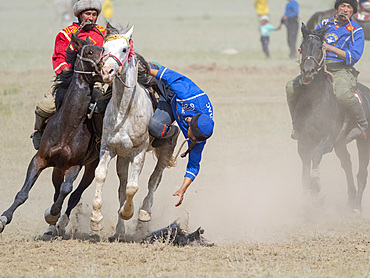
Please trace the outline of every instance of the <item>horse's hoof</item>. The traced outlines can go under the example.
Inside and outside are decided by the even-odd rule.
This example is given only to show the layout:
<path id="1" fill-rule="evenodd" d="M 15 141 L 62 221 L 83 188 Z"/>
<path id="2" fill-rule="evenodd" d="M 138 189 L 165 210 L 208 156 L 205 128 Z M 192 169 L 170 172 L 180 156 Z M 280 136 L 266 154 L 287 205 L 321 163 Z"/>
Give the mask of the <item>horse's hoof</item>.
<path id="1" fill-rule="evenodd" d="M 124 205 L 120 210 L 120 211 L 119 215 L 121 219 L 126 220 L 128 220 L 132 218 L 132 217 L 134 213 L 132 208 L 129 212 L 128 210 L 128 212 L 124 210 Z"/>
<path id="2" fill-rule="evenodd" d="M 6 225 L 7 221 L 7 220 L 6 216 L 1 216 L 0 219 L 0 233 L 2 233 Z"/>
<path id="3" fill-rule="evenodd" d="M 126 237 L 121 235 L 116 235 L 108 237 L 108 241 L 111 243 L 114 242 L 118 242 L 122 243 L 126 242 Z"/>
<path id="4" fill-rule="evenodd" d="M 65 214 L 63 214 L 59 219 L 56 225 L 56 228 L 58 232 L 59 236 L 64 236 L 66 231 L 66 227 L 69 223 L 69 219 L 67 215 Z"/>
<path id="5" fill-rule="evenodd" d="M 104 225 L 102 221 L 102 220 L 98 222 L 92 221 L 91 219 L 90 223 L 90 227 L 92 231 L 97 232 L 101 231 L 104 227 Z"/>
<path id="6" fill-rule="evenodd" d="M 139 221 L 145 222 L 149 222 L 151 219 L 151 214 L 148 212 L 144 210 L 140 210 L 139 213 L 139 218 L 138 216 Z"/>
<path id="7" fill-rule="evenodd" d="M 44 241 L 49 241 L 57 237 L 56 229 L 55 225 L 49 225 L 47 229 L 41 237 L 40 239 Z"/>
<path id="8" fill-rule="evenodd" d="M 51 215 L 50 210 L 50 208 L 49 208 L 45 210 L 44 217 L 45 221 L 50 225 L 55 225 L 57 222 L 60 216 L 60 212 L 59 214 L 54 216 L 55 215 Z"/>
<path id="9" fill-rule="evenodd" d="M 356 208 L 354 209 L 352 209 L 352 213 L 356 215 L 357 217 L 357 215 L 361 215 L 361 210 Z"/>

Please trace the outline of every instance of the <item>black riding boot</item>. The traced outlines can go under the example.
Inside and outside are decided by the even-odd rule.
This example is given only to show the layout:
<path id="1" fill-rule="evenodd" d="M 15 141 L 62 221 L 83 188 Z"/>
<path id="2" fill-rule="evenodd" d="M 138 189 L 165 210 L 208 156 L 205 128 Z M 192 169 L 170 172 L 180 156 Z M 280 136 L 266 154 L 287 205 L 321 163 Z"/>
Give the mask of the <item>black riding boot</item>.
<path id="1" fill-rule="evenodd" d="M 152 147 L 156 148 L 164 146 L 166 144 L 173 144 L 172 139 L 174 139 L 179 132 L 179 128 L 175 125 L 171 125 L 170 127 L 169 125 L 169 130 L 167 134 L 161 138 L 157 138 L 153 140 L 152 145 Z"/>
<path id="2" fill-rule="evenodd" d="M 35 131 L 34 132 L 31 136 L 34 147 L 37 151 L 39 149 L 41 138 L 46 125 L 47 118 L 42 117 L 36 113 L 35 114 L 35 123 L 34 127 Z"/>
<path id="3" fill-rule="evenodd" d="M 356 124 L 356 126 L 348 133 L 347 138 L 347 143 L 348 143 L 355 139 L 366 139 L 366 132 L 365 132 L 368 126 L 368 123 L 363 109 L 361 104 L 357 101 L 352 105 L 347 107 L 347 111 L 352 121 L 353 120 Z"/>

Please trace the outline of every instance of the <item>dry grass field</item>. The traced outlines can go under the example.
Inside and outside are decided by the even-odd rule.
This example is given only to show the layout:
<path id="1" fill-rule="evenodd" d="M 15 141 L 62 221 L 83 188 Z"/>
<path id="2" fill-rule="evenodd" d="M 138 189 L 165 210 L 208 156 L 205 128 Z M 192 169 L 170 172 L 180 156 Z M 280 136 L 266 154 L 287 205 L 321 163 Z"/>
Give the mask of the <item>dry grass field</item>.
<path id="1" fill-rule="evenodd" d="M 272 57 L 269 61 L 264 58 L 259 40 L 258 23 L 252 1 L 233 0 L 229 1 L 195 0 L 182 1 L 164 0 L 156 2 L 138 0 L 134 1 L 115 1 L 115 22 L 125 25 L 129 22 L 135 26 L 133 38 L 135 48 L 149 60 L 157 61 L 190 77 L 209 95 L 215 110 L 215 133 L 206 145 L 200 174 L 185 196 L 182 206 L 174 208 L 177 199 L 171 195 L 181 184 L 186 164 L 186 160 L 179 160 L 177 168 L 167 169 L 156 193 L 150 230 L 157 230 L 179 218 L 187 230 L 192 231 L 201 226 L 205 229 L 205 238 L 215 243 L 214 247 L 189 246 L 182 248 L 162 244 L 146 245 L 135 243 L 108 243 L 108 237 L 113 234 L 117 218 L 118 202 L 117 192 L 118 182 L 115 172 L 115 159 L 111 163 L 103 197 L 103 211 L 105 227 L 98 242 L 79 237 L 89 233 L 89 218 L 95 183 L 85 192 L 67 232 L 73 239 L 44 242 L 36 239 L 48 228 L 42 217 L 44 210 L 51 205 L 53 192 L 50 169 L 43 172 L 32 189 L 28 200 L 16 212 L 12 221 L 0 236 L 0 277 L 250 277 L 370 277 L 370 190 L 365 190 L 362 216 L 347 215 L 346 210 L 346 186 L 344 174 L 334 153 L 324 156 L 321 167 L 321 179 L 326 198 L 324 206 L 308 215 L 302 211 L 301 163 L 296 150 L 296 143 L 290 139 L 291 125 L 285 98 L 285 83 L 298 74 L 298 62 L 289 59 L 285 28 L 272 33 L 270 47 Z M 1 40 L 0 54 L 0 214 L 9 207 L 23 183 L 28 164 L 35 152 L 29 137 L 33 130 L 34 107 L 51 85 L 53 78 L 51 59 L 55 35 L 63 27 L 58 23 L 52 1 L 46 0 L 0 1 Z M 305 22 L 316 11 L 329 9 L 335 1 L 300 0 L 301 20 Z M 146 193 L 147 181 L 155 163 L 153 156 L 148 152 L 145 166 L 140 179 L 141 187 L 135 199 L 136 210 Z M 357 67 L 361 72 L 358 80 L 370 86 L 370 53 L 366 42 L 364 55 Z M 270 0 L 271 22 L 276 27 L 284 10 L 285 1 Z M 137 219 L 137 210 L 133 219 L 127 222 L 127 235 L 134 236 Z M 355 143 L 349 147 L 357 170 Z"/>

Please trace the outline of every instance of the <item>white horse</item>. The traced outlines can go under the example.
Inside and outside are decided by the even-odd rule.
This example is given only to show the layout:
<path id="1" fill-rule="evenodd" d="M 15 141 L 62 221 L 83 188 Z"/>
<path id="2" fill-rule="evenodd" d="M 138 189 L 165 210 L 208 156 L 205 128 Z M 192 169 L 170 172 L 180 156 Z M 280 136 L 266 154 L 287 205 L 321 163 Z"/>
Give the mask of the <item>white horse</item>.
<path id="1" fill-rule="evenodd" d="M 131 37 L 133 32 L 133 27 L 120 31 L 107 24 L 107 35 L 102 58 L 104 65 L 102 69 L 102 76 L 105 83 L 113 85 L 112 97 L 107 107 L 104 119 L 102 139 L 99 164 L 95 171 L 96 189 L 91 217 L 91 230 L 100 231 L 103 227 L 101 210 L 102 204 L 102 188 L 107 176 L 107 168 L 111 159 L 117 155 L 117 161 L 116 170 L 120 181 L 119 190 L 119 199 L 120 205 L 118 222 L 116 228 L 115 239 L 125 239 L 125 233 L 124 220 L 128 220 L 133 216 L 134 210 L 133 198 L 139 188 L 138 180 L 143 166 L 146 152 L 153 149 L 150 145 L 150 136 L 148 130 L 149 121 L 154 112 L 151 98 L 148 91 L 137 82 L 138 64 L 137 56 L 133 50 Z M 149 179 L 148 192 L 139 211 L 139 220 L 143 222 L 151 221 L 151 209 L 153 202 L 153 195 L 161 180 L 163 171 L 170 164 L 176 143 L 155 149 L 158 160 L 154 171 Z M 131 172 L 127 171 L 131 162 Z"/>

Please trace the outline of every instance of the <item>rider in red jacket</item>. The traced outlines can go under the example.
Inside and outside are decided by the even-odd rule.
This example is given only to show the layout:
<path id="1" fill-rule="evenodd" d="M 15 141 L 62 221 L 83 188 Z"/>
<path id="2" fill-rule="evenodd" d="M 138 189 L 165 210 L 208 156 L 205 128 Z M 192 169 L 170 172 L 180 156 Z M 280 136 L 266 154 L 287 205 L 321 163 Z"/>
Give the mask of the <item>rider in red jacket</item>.
<path id="1" fill-rule="evenodd" d="M 70 26 L 60 31 L 57 35 L 55 41 L 54 52 L 52 58 L 52 62 L 54 70 L 57 75 L 70 70 L 71 65 L 66 62 L 66 51 L 69 46 L 73 51 L 73 46 L 69 45 L 72 34 L 75 34 L 80 25 L 86 22 L 96 23 L 98 17 L 101 11 L 101 4 L 99 0 L 78 0 L 73 7 L 74 14 L 78 19 L 78 23 L 74 23 Z M 38 104 L 35 111 L 36 118 L 35 121 L 34 131 L 31 136 L 35 149 L 38 150 L 44 128 L 49 117 L 55 113 L 55 104 L 51 89 Z M 89 37 L 95 45 L 103 46 L 105 32 L 105 28 L 98 25 L 92 25 L 88 25 L 81 29 L 78 36 L 81 39 L 85 39 Z M 94 90 L 102 90 L 102 88 L 94 88 Z"/>
<path id="2" fill-rule="evenodd" d="M 54 52 L 52 58 L 52 62 L 54 70 L 56 74 L 60 74 L 64 68 L 68 67 L 68 68 L 72 67 L 66 61 L 66 50 L 71 39 L 72 34 L 76 33 L 77 29 L 78 29 L 80 24 L 74 22 L 73 24 L 66 28 L 60 31 L 57 35 L 55 41 Z M 98 25 L 96 25 L 96 28 L 93 28 L 87 31 L 83 29 L 79 32 L 78 37 L 81 39 L 86 40 L 87 36 L 88 36 L 94 45 L 102 46 L 104 42 L 104 39 L 102 35 L 105 35 L 105 28 Z M 73 50 L 73 45 L 69 45 L 70 49 Z"/>

